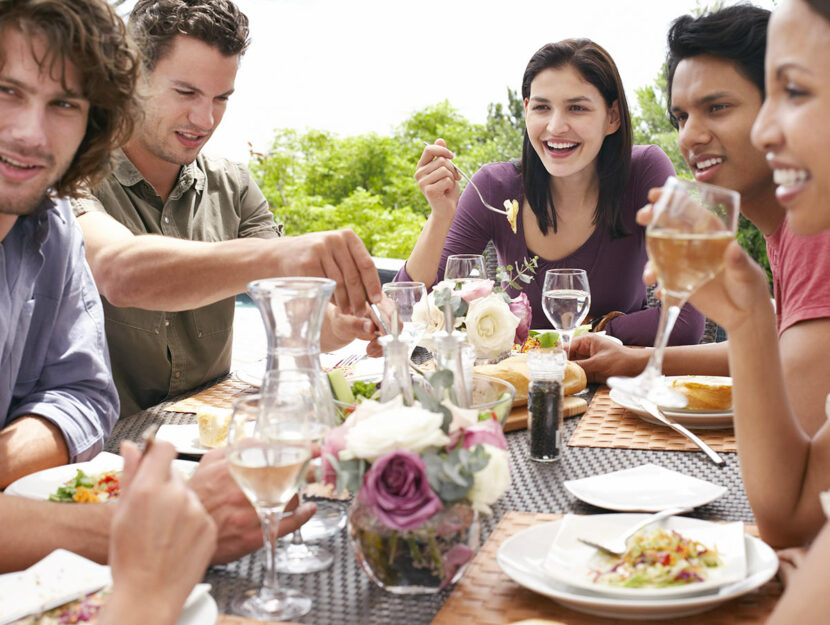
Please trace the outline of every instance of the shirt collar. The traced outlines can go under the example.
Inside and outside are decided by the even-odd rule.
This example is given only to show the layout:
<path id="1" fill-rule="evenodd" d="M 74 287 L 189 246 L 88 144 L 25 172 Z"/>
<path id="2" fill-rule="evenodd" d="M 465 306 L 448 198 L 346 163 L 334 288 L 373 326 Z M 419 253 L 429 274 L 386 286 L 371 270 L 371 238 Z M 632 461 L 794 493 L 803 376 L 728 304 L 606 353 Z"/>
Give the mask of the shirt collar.
<path id="1" fill-rule="evenodd" d="M 170 194 L 170 199 L 178 199 L 188 189 L 192 186 L 198 191 L 203 191 L 205 184 L 205 174 L 197 164 L 198 159 L 181 167 L 178 178 Z M 118 182 L 123 186 L 128 187 L 133 186 L 146 179 L 123 152 L 123 150 L 117 149 L 113 155 L 115 164 L 113 174 Z"/>

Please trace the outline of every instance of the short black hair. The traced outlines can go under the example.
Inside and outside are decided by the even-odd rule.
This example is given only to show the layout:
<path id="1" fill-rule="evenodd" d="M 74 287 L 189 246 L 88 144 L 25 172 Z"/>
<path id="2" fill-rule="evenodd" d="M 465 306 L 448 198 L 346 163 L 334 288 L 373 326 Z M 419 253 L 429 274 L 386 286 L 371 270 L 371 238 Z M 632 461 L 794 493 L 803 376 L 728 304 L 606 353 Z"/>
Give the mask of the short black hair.
<path id="1" fill-rule="evenodd" d="M 667 96 L 667 109 L 672 124 L 677 128 L 677 121 L 671 112 L 672 84 L 676 69 L 682 60 L 702 55 L 711 55 L 733 61 L 738 71 L 757 86 L 763 98 L 765 94 L 764 77 L 764 61 L 767 38 L 767 28 L 771 11 L 749 4 L 738 4 L 696 17 L 685 15 L 674 20 L 667 35 L 668 50 L 666 62 Z"/>
<path id="2" fill-rule="evenodd" d="M 827 0 L 805 0 L 808 6 L 815 12 L 822 16 L 825 20 L 830 21 L 830 2 Z"/>

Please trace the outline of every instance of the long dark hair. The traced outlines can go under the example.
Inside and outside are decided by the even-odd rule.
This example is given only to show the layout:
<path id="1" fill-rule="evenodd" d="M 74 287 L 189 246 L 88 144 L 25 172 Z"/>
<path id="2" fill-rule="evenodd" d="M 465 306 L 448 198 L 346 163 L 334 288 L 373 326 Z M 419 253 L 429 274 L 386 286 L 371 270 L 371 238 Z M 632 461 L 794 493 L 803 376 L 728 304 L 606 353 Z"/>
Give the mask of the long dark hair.
<path id="1" fill-rule="evenodd" d="M 599 195 L 594 217 L 595 226 L 608 232 L 612 239 L 629 234 L 621 218 L 620 209 L 630 167 L 632 144 L 632 132 L 630 116 L 621 78 L 613 59 L 601 46 L 587 39 L 570 39 L 545 45 L 534 54 L 527 65 L 522 82 L 522 95 L 524 99 L 529 99 L 531 83 L 540 72 L 549 68 L 558 68 L 569 65 L 575 68 L 584 79 L 596 87 L 610 108 L 616 100 L 619 109 L 620 127 L 616 132 L 605 137 L 597 158 L 597 172 L 599 180 Z M 545 234 L 550 227 L 557 233 L 557 214 L 553 202 L 550 185 L 550 176 L 532 145 L 525 127 L 521 166 L 523 190 L 530 206 L 536 216 L 540 230 Z"/>

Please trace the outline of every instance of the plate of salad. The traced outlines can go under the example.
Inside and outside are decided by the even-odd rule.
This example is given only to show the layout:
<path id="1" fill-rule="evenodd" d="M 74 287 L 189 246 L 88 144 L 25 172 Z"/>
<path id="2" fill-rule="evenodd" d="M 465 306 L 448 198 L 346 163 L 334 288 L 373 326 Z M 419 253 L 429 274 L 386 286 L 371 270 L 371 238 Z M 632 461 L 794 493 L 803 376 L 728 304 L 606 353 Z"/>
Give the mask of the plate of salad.
<path id="1" fill-rule="evenodd" d="M 557 581 L 584 590 L 605 595 L 635 597 L 692 595 L 711 591 L 744 578 L 747 570 L 743 523 L 720 524 L 684 517 L 673 517 L 645 528 L 629 539 L 627 552 L 617 556 L 587 545 L 578 540 L 579 536 L 599 539 L 616 535 L 646 516 L 638 514 L 566 515 L 542 565 L 545 574 Z"/>
<path id="2" fill-rule="evenodd" d="M 120 475 L 123 468 L 123 457 L 107 452 L 103 452 L 89 461 L 70 464 L 43 470 L 20 478 L 6 488 L 5 494 L 37 499 L 71 503 L 100 503 L 116 499 L 120 492 Z M 184 460 L 173 460 L 173 467 L 185 477 L 190 477 L 198 463 Z"/>

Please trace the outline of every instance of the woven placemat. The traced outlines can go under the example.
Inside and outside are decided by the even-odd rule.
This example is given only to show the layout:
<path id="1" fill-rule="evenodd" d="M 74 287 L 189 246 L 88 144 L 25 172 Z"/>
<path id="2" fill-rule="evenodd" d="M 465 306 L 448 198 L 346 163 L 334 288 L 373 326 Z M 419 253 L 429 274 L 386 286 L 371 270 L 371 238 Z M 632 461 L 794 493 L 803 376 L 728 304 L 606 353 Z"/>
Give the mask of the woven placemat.
<path id="1" fill-rule="evenodd" d="M 501 570 L 496 561 L 497 550 L 505 539 L 536 524 L 559 519 L 562 515 L 519 512 L 511 511 L 504 516 L 477 555 L 433 621 L 431 625 L 455 625 L 459 623 L 475 623 L 479 625 L 504 625 L 531 618 L 550 618 L 567 625 L 595 625 L 603 623 L 635 623 L 633 620 L 610 619 L 582 614 L 560 605 L 551 599 L 518 585 Z M 704 623 L 708 625 L 761 624 L 767 619 L 781 593 L 781 583 L 774 579 L 758 590 L 723 604 L 701 614 L 687 617 L 666 619 L 658 622 L 683 625 Z M 747 532 L 758 534 L 754 526 L 747 525 Z"/>
<path id="2" fill-rule="evenodd" d="M 232 376 L 191 396 L 164 407 L 164 411 L 171 412 L 193 413 L 199 414 L 204 407 L 213 408 L 224 408 L 231 409 L 234 401 L 238 396 L 256 391 L 254 387 Z"/>
<path id="3" fill-rule="evenodd" d="M 588 409 L 581 419 L 568 443 L 569 446 L 610 448 L 682 451 L 700 451 L 697 446 L 680 434 L 666 427 L 649 423 L 612 401 L 609 396 L 609 389 L 603 386 L 596 391 Z M 714 450 L 720 452 L 737 452 L 734 429 L 698 431 L 695 433 Z"/>

